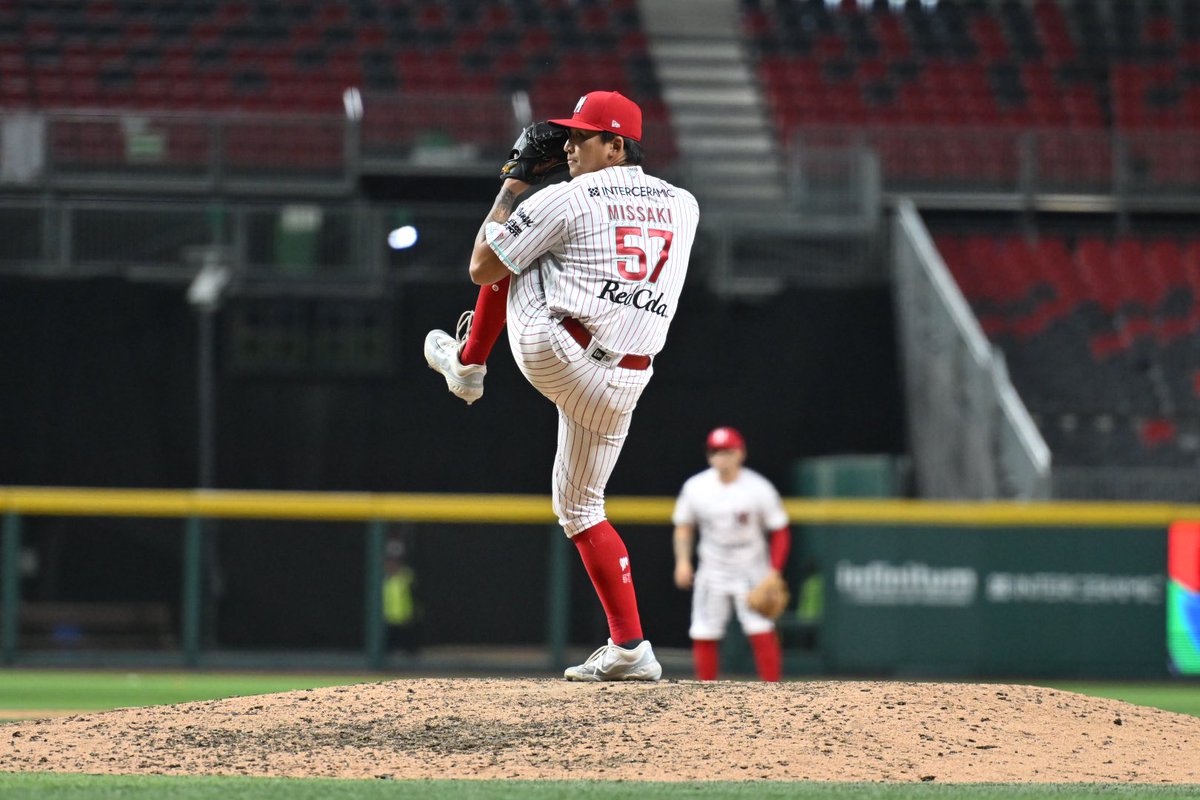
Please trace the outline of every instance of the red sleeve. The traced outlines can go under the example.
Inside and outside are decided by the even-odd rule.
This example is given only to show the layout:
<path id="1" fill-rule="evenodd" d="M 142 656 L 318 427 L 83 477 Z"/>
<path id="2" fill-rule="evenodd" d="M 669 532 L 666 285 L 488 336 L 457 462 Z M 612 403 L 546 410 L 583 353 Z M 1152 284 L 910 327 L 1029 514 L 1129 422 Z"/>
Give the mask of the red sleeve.
<path id="1" fill-rule="evenodd" d="M 789 526 L 785 526 L 770 532 L 769 537 L 770 563 L 777 572 L 782 572 L 787 562 L 791 541 Z"/>

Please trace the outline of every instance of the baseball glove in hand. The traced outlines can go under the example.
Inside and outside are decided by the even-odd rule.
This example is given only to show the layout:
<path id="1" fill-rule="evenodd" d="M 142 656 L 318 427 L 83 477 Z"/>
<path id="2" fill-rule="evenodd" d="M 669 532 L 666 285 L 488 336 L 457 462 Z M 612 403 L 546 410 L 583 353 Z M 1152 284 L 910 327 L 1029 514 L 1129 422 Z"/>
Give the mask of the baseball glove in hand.
<path id="1" fill-rule="evenodd" d="M 786 583 L 779 573 L 772 572 L 758 584 L 752 588 L 747 597 L 747 602 L 750 608 L 759 614 L 773 620 L 779 617 L 787 607 L 790 597 Z"/>
<path id="2" fill-rule="evenodd" d="M 563 148 L 569 134 L 568 129 L 548 122 L 537 122 L 526 127 L 514 143 L 509 159 L 501 168 L 500 179 L 513 178 L 531 184 L 539 184 L 547 177 L 567 168 L 566 155 Z"/>

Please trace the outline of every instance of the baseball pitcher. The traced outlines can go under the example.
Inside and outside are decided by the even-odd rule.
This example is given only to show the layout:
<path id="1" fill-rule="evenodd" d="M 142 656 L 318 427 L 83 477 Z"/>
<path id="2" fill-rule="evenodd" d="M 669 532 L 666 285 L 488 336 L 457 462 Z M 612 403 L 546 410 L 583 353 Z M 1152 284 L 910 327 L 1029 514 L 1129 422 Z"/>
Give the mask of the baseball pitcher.
<path id="1" fill-rule="evenodd" d="M 610 639 L 582 664 L 565 670 L 565 679 L 578 681 L 659 680 L 662 670 L 641 627 L 627 549 L 605 514 L 604 491 L 627 437 L 634 407 L 653 374 L 653 366 L 678 307 L 698 222 L 698 204 L 691 194 L 642 170 L 642 111 L 619 92 L 595 91 L 581 97 L 570 118 L 533 124 L 522 133 L 500 174 L 504 184 L 476 238 L 469 271 L 480 290 L 474 311 L 464 313 L 454 336 L 436 329 L 426 337 L 425 354 L 429 366 L 444 376 L 451 392 L 470 404 L 482 397 L 487 357 L 506 324 L 511 351 L 526 379 L 558 408 L 558 443 L 552 474 L 553 508 L 567 536 L 575 543 L 607 616 Z M 545 188 L 514 209 L 518 196 L 565 166 L 571 179 Z"/>
<path id="2" fill-rule="evenodd" d="M 774 621 L 787 605 L 788 594 L 781 576 L 791 544 L 788 516 L 777 491 L 765 477 L 743 465 L 746 453 L 744 439 L 735 428 L 718 427 L 708 435 L 706 445 L 709 468 L 685 481 L 673 513 L 676 586 L 693 590 L 690 631 L 696 675 L 699 680 L 717 680 L 719 665 L 719 645 L 734 610 L 751 645 L 758 674 L 763 681 L 779 681 L 782 670 L 782 656 Z M 698 568 L 692 569 L 693 550 L 698 556 Z"/>

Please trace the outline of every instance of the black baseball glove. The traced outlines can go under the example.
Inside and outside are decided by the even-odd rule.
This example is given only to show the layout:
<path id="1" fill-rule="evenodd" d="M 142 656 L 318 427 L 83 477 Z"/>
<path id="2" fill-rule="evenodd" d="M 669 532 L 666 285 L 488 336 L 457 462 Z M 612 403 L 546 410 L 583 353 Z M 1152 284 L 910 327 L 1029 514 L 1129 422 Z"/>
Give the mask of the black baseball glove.
<path id="1" fill-rule="evenodd" d="M 530 184 L 539 184 L 549 176 L 567 168 L 566 155 L 563 148 L 569 134 L 568 129 L 548 122 L 536 122 L 526 127 L 514 143 L 510 157 L 501 168 L 500 179 L 514 178 Z"/>

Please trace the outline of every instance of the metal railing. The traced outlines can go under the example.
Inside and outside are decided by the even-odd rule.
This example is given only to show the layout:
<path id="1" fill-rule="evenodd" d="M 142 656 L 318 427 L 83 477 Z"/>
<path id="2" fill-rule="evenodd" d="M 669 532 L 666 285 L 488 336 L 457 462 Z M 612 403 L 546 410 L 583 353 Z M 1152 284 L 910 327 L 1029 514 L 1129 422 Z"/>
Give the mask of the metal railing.
<path id="1" fill-rule="evenodd" d="M 0 112 L 0 142 L 4 154 L 0 190 L 23 205 L 6 204 L 0 263 L 9 270 L 36 262 L 62 272 L 91 269 L 99 247 L 121 226 L 95 221 L 119 212 L 87 207 L 77 196 L 120 196 L 123 191 L 168 198 L 286 198 L 297 203 L 335 201 L 351 209 L 363 174 L 486 176 L 511 142 L 518 116 L 505 98 L 400 94 L 366 96 L 361 117 L 246 114 L 203 115 L 153 112 Z M 1200 208 L 1200 139 L 1182 133 L 894 127 L 876 129 L 814 126 L 797 129 L 779 169 L 787 176 L 788 196 L 781 208 L 739 215 L 737 208 L 704 208 L 701 223 L 711 247 L 714 287 L 770 291 L 787 281 L 845 285 L 886 279 L 878 249 L 878 214 L 884 197 L 911 196 L 918 205 L 991 209 L 1068 208 L 1108 211 Z M 174 202 L 161 204 L 152 235 L 115 244 L 111 258 L 124 261 L 127 249 L 183 243 L 225 246 L 253 261 L 254 238 L 266 222 L 252 215 L 206 223 Z M 340 208 L 324 211 L 322 236 L 330 236 L 346 215 Z M 373 271 L 385 260 L 369 245 L 357 269 Z M 670 168 L 684 182 L 703 165 L 683 162 Z M 220 223 L 227 227 L 211 237 L 202 232 Z"/>
<path id="2" fill-rule="evenodd" d="M 1008 378 L 1000 352 L 991 346 L 938 253 L 911 202 L 903 202 L 897 210 L 893 226 L 892 243 L 899 335 L 903 354 L 911 449 L 919 494 L 924 497 L 978 499 L 1003 498 L 1044 499 L 1050 496 L 1050 451 Z"/>
<path id="3" fill-rule="evenodd" d="M 1200 502 L 1200 482 L 1194 468 L 1172 467 L 1071 467 L 1055 466 L 1052 475 L 1054 497 L 1090 501 L 1169 501 L 1189 503 Z"/>
<path id="4" fill-rule="evenodd" d="M 136 188 L 160 185 L 179 191 L 348 193 L 363 173 L 476 174 L 506 151 L 521 123 L 508 97 L 397 92 L 364 95 L 361 115 L 199 114 L 144 110 L 106 111 L 0 112 L 0 189 L 43 189 Z M 812 125 L 794 129 L 785 143 L 793 199 L 804 202 L 818 163 L 797 171 L 809 154 L 833 148 L 874 154 L 885 192 L 912 196 L 921 206 L 927 203 L 996 208 L 1033 207 L 1102 210 L 1200 207 L 1200 138 L 1187 131 L 1114 131 L 1090 129 L 985 128 L 898 125 L 883 127 Z M 675 151 L 668 122 L 649 121 L 646 136 L 657 173 L 671 166 Z"/>
<path id="5" fill-rule="evenodd" d="M 0 189 L 23 190 L 161 190 L 179 193 L 351 194 L 362 174 L 486 175 L 495 171 L 524 123 L 510 99 L 490 94 L 402 93 L 398 94 L 365 94 L 355 114 L 281 114 L 234 112 L 205 114 L 159 110 L 0 111 Z M 675 149 L 667 123 L 650 120 L 645 133 L 657 165 L 672 159 Z"/>
<path id="6" fill-rule="evenodd" d="M 480 211 L 467 205 L 418 203 L 373 204 L 332 200 L 230 202 L 63 199 L 16 197 L 0 200 L 0 272 L 71 277 L 114 275 L 169 281 L 191 281 L 205 256 L 215 253 L 241 289 L 260 282 L 335 293 L 339 287 L 376 290 L 389 283 L 461 280 L 464 272 L 445 268 L 447 264 L 465 264 Z M 408 225 L 417 230 L 417 241 L 408 249 L 396 250 L 389 245 L 389 231 Z"/>
<path id="7" fill-rule="evenodd" d="M 338 116 L 165 113 L 154 111 L 96 111 L 92 112 L 24 112 L 0 114 L 0 131 L 6 156 L 4 169 L 0 171 L 0 187 L 13 189 L 106 190 L 166 189 L 174 193 L 268 192 L 343 193 L 353 189 L 361 146 L 359 125 Z"/>
<path id="8" fill-rule="evenodd" d="M 911 197 L 919 206 L 942 205 L 1000 210 L 1018 208 L 1107 211 L 1200 208 L 1200 137 L 1189 131 L 1114 131 L 1086 129 L 977 128 L 897 125 L 873 128 L 858 126 L 803 126 L 793 132 L 789 145 L 793 154 L 831 146 L 867 148 L 878 155 L 884 192 Z"/>
<path id="9" fill-rule="evenodd" d="M 4 154 L 0 188 L 73 190 L 161 188 L 176 192 L 225 193 L 350 193 L 365 170 L 392 171 L 398 168 L 434 168 L 441 173 L 475 169 L 482 159 L 490 163 L 511 144 L 518 126 L 512 108 L 502 97 L 419 94 L 367 95 L 357 115 L 268 114 L 235 112 L 208 114 L 147 110 L 28 111 L 0 113 L 0 139 Z"/>

